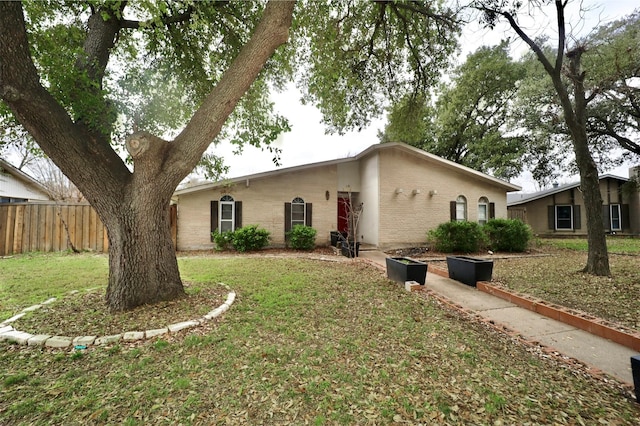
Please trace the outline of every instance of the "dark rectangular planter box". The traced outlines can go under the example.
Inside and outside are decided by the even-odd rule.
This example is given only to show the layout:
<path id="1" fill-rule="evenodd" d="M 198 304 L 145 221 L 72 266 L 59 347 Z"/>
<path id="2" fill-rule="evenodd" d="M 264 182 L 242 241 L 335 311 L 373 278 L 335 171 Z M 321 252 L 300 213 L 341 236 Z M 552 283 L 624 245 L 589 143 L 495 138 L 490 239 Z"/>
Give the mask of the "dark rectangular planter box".
<path id="1" fill-rule="evenodd" d="M 351 258 L 358 257 L 359 254 L 360 242 L 349 242 L 343 241 L 341 244 L 341 254 L 344 256 Z"/>
<path id="2" fill-rule="evenodd" d="M 634 383 L 634 389 L 636 398 L 636 402 L 640 403 L 640 355 L 631 357 L 632 374 Z"/>
<path id="3" fill-rule="evenodd" d="M 478 280 L 479 281 L 490 281 L 492 276 L 493 260 L 489 260 L 463 256 L 447 256 L 447 263 L 449 278 L 453 279 L 468 285 L 475 287 Z"/>
<path id="4" fill-rule="evenodd" d="M 424 286 L 425 283 L 428 265 L 426 263 L 403 257 L 387 257 L 386 262 L 387 274 L 388 278 L 394 281 L 404 283 L 407 281 L 415 281 Z"/>
<path id="5" fill-rule="evenodd" d="M 338 245 L 339 241 L 340 243 L 346 240 L 346 234 L 342 233 L 338 231 L 331 231 L 330 234 L 331 247 L 339 247 Z"/>

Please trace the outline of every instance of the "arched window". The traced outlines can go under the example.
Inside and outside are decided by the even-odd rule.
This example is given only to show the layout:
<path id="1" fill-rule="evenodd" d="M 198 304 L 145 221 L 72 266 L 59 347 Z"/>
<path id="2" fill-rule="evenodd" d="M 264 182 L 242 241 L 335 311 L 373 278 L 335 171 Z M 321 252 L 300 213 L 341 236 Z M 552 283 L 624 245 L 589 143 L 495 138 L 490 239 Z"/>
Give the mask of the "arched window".
<path id="1" fill-rule="evenodd" d="M 235 209 L 234 200 L 232 196 L 228 195 L 224 195 L 220 200 L 219 207 L 220 208 L 219 215 L 219 226 L 220 232 L 234 231 L 235 215 Z"/>
<path id="2" fill-rule="evenodd" d="M 485 197 L 481 197 L 478 201 L 478 222 L 480 225 L 484 225 L 487 221 L 489 217 L 489 202 L 487 198 Z"/>
<path id="3" fill-rule="evenodd" d="M 305 216 L 305 203 L 303 199 L 299 197 L 297 197 L 292 200 L 291 205 L 291 229 L 296 225 L 306 225 Z"/>
<path id="4" fill-rule="evenodd" d="M 456 202 L 456 215 L 455 217 L 456 221 L 465 221 L 467 218 L 467 201 L 465 197 L 461 195 L 457 197 Z"/>

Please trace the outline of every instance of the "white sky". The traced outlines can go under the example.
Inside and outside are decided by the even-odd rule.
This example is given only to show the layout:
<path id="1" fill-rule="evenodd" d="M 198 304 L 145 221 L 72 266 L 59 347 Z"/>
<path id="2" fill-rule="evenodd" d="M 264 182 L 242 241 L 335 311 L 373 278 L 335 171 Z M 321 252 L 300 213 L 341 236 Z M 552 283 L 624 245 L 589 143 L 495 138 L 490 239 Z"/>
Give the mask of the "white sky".
<path id="1" fill-rule="evenodd" d="M 293 129 L 279 138 L 275 145 L 282 149 L 281 160 L 281 167 L 289 167 L 355 155 L 373 144 L 378 143 L 377 132 L 383 130 L 386 120 L 383 116 L 373 121 L 371 125 L 360 132 L 350 132 L 342 136 L 325 134 L 325 130 L 321 122 L 321 113 L 314 107 L 299 103 L 300 93 L 292 86 L 288 91 L 273 96 L 277 111 L 288 118 Z M 573 28 L 574 33 L 585 35 L 594 27 L 629 14 L 636 8 L 640 6 L 636 0 L 622 0 L 598 2 L 588 0 L 583 2 L 573 1 L 567 13 L 567 28 Z M 216 154 L 224 156 L 226 164 L 231 167 L 227 177 L 236 177 L 275 169 L 270 152 L 249 146 L 245 147 L 242 156 L 233 155 L 233 147 L 229 144 L 220 144 L 215 150 Z M 459 62 L 463 61 L 466 54 L 475 50 L 483 44 L 492 45 L 507 37 L 516 40 L 517 36 L 506 26 L 500 26 L 493 30 L 483 29 L 477 23 L 466 28 L 460 41 L 462 52 Z M 555 9 L 552 5 L 545 14 L 537 14 L 535 19 L 520 22 L 531 37 L 546 31 L 553 38 L 555 31 Z M 523 191 L 530 192 L 538 190 L 530 175 L 524 174 L 511 182 L 523 187 Z M 519 56 L 529 48 L 523 42 L 517 41 L 513 43 L 514 56 Z M 628 165 L 608 172 L 623 177 L 628 177 Z M 583 13 L 586 20 L 580 20 L 578 12 L 580 3 L 588 11 Z M 568 176 L 559 183 L 578 181 L 578 176 Z"/>

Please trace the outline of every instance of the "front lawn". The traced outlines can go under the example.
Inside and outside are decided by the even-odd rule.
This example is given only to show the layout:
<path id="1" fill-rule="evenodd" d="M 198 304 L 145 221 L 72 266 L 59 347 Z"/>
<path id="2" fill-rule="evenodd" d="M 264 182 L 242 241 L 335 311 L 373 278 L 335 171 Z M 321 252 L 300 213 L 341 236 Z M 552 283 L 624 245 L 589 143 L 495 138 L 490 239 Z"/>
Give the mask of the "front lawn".
<path id="1" fill-rule="evenodd" d="M 616 238 L 609 238 L 608 242 L 611 277 L 597 277 L 581 272 L 587 262 L 586 239 L 543 240 L 539 251 L 547 256 L 537 257 L 523 257 L 495 260 L 493 280 L 513 290 L 567 307 L 580 310 L 590 314 L 625 326 L 636 330 L 640 330 L 640 259 L 640 239 Z"/>
<path id="2" fill-rule="evenodd" d="M 348 424 L 573 424 L 636 424 L 640 414 L 637 404 L 617 386 L 592 379 L 550 358 L 538 357 L 530 348 L 415 293 L 406 293 L 400 286 L 387 280 L 378 270 L 358 262 L 310 260 L 296 258 L 190 257 L 179 260 L 184 279 L 203 289 L 225 282 L 239 294 L 235 305 L 219 319 L 193 330 L 143 342 L 77 351 L 46 350 L 0 343 L 0 423 L 5 424 Z M 26 271 L 22 257 L 0 260 L 0 295 L 12 294 L 10 308 L 27 306 L 49 295 L 40 285 L 32 286 L 28 278 L 50 274 L 57 281 L 65 281 L 56 269 L 61 266 L 69 277 L 74 275 L 65 255 L 31 256 Z M 106 285 L 106 262 L 76 282 L 76 287 L 89 288 Z M 75 309 L 74 320 L 84 324 L 87 311 Z M 73 304 L 60 302 L 60 310 Z M 78 260 L 90 255 L 68 256 Z M 48 313 L 41 312 L 43 323 Z"/>

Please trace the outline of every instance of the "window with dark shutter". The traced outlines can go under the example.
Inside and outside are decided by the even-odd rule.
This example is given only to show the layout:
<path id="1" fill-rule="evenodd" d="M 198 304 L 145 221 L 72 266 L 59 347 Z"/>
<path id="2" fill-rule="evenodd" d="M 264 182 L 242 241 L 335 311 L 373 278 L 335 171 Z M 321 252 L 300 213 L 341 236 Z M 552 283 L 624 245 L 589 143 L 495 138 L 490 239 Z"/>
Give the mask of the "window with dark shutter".
<path id="1" fill-rule="evenodd" d="M 213 243 L 213 236 L 211 235 L 217 228 L 218 230 L 218 201 L 211 201 L 210 204 L 210 230 L 211 240 Z"/>

